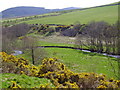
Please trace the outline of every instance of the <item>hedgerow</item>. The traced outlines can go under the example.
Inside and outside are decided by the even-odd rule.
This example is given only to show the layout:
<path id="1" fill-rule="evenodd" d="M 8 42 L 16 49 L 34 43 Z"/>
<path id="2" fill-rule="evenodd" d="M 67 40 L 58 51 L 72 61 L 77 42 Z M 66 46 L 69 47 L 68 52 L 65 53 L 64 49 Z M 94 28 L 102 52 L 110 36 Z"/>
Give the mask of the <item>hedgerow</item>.
<path id="1" fill-rule="evenodd" d="M 57 88 L 120 88 L 120 80 L 116 80 L 111 78 L 111 79 L 108 80 L 105 75 L 101 74 L 91 73 L 75 73 L 68 69 L 64 64 L 59 62 L 57 58 L 45 58 L 40 66 L 35 66 L 29 63 L 28 60 L 27 60 L 23 58 L 16 58 L 15 56 L 6 54 L 5 52 L 1 52 L 0 55 L 0 56 L 2 59 L 2 63 L 5 63 L 1 66 L 3 66 L 2 71 L 4 73 L 8 72 L 10 73 L 25 74 L 31 76 L 33 76 L 41 78 L 47 78 L 51 80 L 56 87 Z M 49 88 L 49 85 L 43 85 L 38 88 Z M 13 66 L 8 67 L 7 65 L 8 63 L 11 64 L 13 64 L 15 68 L 11 67 Z M 15 82 L 9 87 L 14 88 L 14 86 Z M 16 82 L 16 84 L 20 87 L 15 87 L 16 88 L 21 88 L 21 86 L 19 86 Z M 4 71 L 6 70 L 6 67 L 8 71 Z"/>

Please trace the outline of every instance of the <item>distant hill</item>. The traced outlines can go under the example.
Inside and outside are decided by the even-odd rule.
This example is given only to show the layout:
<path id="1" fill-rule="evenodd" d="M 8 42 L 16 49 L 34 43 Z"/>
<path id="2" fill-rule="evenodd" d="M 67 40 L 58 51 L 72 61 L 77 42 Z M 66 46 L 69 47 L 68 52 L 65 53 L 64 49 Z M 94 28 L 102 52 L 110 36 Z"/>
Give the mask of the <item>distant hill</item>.
<path id="1" fill-rule="evenodd" d="M 69 7 L 67 8 L 63 8 L 63 10 L 70 10 L 77 9 L 81 9 L 78 7 Z"/>
<path id="2" fill-rule="evenodd" d="M 46 9 L 42 7 L 32 7 L 22 6 L 20 7 L 15 7 L 7 9 L 3 11 L 2 12 L 2 18 L 11 18 L 16 17 L 29 16 L 43 14 L 52 12 L 57 11 L 68 10 L 75 9 L 79 9 L 75 7 L 69 7 L 71 8 L 67 7 L 69 8 L 57 9 Z"/>

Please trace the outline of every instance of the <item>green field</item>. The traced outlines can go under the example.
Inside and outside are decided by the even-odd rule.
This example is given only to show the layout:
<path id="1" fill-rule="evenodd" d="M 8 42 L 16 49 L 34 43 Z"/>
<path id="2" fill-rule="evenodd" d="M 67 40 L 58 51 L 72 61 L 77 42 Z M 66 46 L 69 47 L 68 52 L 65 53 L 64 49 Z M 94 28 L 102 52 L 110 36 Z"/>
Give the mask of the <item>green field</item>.
<path id="1" fill-rule="evenodd" d="M 117 61 L 114 61 L 117 59 L 113 58 L 109 57 L 109 58 L 100 54 L 83 52 L 79 50 L 58 48 L 46 48 L 44 49 L 47 54 L 47 57 L 56 57 L 70 69 L 75 72 L 81 73 L 82 72 L 95 72 L 100 74 L 101 73 L 106 74 L 109 78 L 112 77 L 116 78 L 116 76 L 118 72 L 118 65 Z M 39 38 L 38 46 L 67 46 L 74 47 L 74 43 L 75 45 L 74 41 L 73 44 L 64 43 L 64 39 L 68 40 L 68 38 L 62 36 L 62 37 L 51 36 L 51 37 L 47 37 L 41 38 L 43 37 L 37 34 L 31 34 L 30 36 Z M 28 55 L 24 53 L 25 54 L 18 55 L 18 57 L 22 57 L 21 56 L 26 58 L 27 59 L 31 61 L 31 56 Z M 60 44 L 59 42 L 60 40 L 58 39 L 62 38 L 63 40 L 63 42 L 62 40 Z M 115 70 L 115 74 L 114 71 L 114 70 L 112 66 L 114 66 Z M 52 39 L 50 38 L 52 37 Z M 27 51 L 26 53 L 28 53 Z"/>
<path id="2" fill-rule="evenodd" d="M 76 10 L 72 12 L 67 13 L 57 16 L 48 17 L 37 19 L 25 21 L 23 21 L 29 24 L 39 23 L 42 24 L 72 24 L 76 22 L 77 21 L 79 21 L 81 23 L 88 23 L 92 21 L 103 21 L 107 22 L 111 24 L 115 23 L 118 19 L 118 5 L 114 6 L 108 6 L 102 7 L 92 8 L 84 10 Z"/>
<path id="3" fill-rule="evenodd" d="M 80 73 L 85 72 L 93 72 L 101 74 L 101 73 L 106 75 L 109 79 L 110 78 L 112 77 L 117 78 L 116 76 L 118 72 L 118 65 L 117 61 L 115 61 L 116 59 L 111 57 L 107 57 L 100 54 L 85 52 L 78 50 L 71 49 L 55 48 L 47 48 L 43 49 L 47 52 L 47 57 L 56 57 L 58 58 L 60 62 L 64 63 L 68 68 L 74 72 Z M 56 43 L 43 42 L 42 46 L 43 45 L 50 46 L 54 45 L 52 46 L 57 45 L 55 46 L 68 45 L 66 44 L 57 44 L 59 43 L 55 44 Z M 31 56 L 28 55 L 24 53 L 24 54 L 19 55 L 16 57 L 23 57 L 31 61 Z M 114 72 L 115 69 L 115 74 Z"/>
<path id="4" fill-rule="evenodd" d="M 31 33 L 33 34 L 27 34 L 27 36 L 35 37 L 35 38 L 39 39 L 38 46 L 69 46 L 73 47 L 75 44 L 75 40 L 73 39 L 70 38 L 72 37 L 63 36 L 59 36 L 53 35 L 45 37 L 43 35 L 37 34 Z"/>
<path id="5" fill-rule="evenodd" d="M 61 13 L 56 13 L 58 12 L 54 13 L 48 13 L 40 15 L 30 16 L 22 17 L 18 18 L 14 18 L 8 19 L 9 18 L 5 18 L 1 21 L 13 20 L 11 21 L 17 20 L 21 20 L 25 18 L 33 18 L 37 16 L 40 17 L 38 16 L 42 16 L 46 17 L 44 16 L 55 15 L 59 15 Z"/>
<path id="6" fill-rule="evenodd" d="M 0 74 L 0 79 L 1 77 L 0 82 L 3 84 L 0 84 L 0 88 L 6 88 L 10 86 L 11 84 L 12 86 L 12 82 L 10 81 L 14 81 L 23 88 L 28 88 L 39 87 L 40 85 L 51 84 L 48 86 L 53 87 L 55 86 L 50 82 L 50 80 L 43 78 L 31 77 L 24 75 L 13 74 L 7 73 L 3 73 L 5 74 Z"/>
<path id="7" fill-rule="evenodd" d="M 108 57 L 98 54 L 94 53 L 90 53 L 84 52 L 77 50 L 69 49 L 53 48 L 45 48 L 45 49 L 48 53 L 50 58 L 51 57 L 59 57 L 57 58 L 61 61 L 59 62 L 62 62 L 71 70 L 78 73 L 87 72 L 93 72 L 101 74 L 101 73 L 106 75 L 110 78 L 111 77 L 117 78 L 114 76 L 117 75 L 118 67 L 117 61 L 113 61 L 116 59 L 114 58 L 110 58 L 110 56 L 108 60 Z M 111 62 L 114 67 L 116 72 L 116 73 L 115 75 L 114 70 L 112 66 L 111 67 Z"/>

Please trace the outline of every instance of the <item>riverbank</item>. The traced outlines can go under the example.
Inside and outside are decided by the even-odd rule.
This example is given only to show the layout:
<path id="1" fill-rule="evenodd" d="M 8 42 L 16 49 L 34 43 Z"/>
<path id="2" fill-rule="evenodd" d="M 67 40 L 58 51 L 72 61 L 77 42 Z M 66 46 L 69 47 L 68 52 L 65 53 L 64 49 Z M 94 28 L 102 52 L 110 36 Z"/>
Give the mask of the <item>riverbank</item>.
<path id="1" fill-rule="evenodd" d="M 90 52 L 97 53 L 107 56 L 115 57 L 116 58 L 120 58 L 120 55 L 110 54 L 108 54 L 105 52 L 100 53 L 95 51 L 90 51 L 89 49 L 85 49 L 73 47 L 65 46 L 38 46 L 35 48 L 66 48 L 73 49 L 80 50 L 84 52 Z"/>

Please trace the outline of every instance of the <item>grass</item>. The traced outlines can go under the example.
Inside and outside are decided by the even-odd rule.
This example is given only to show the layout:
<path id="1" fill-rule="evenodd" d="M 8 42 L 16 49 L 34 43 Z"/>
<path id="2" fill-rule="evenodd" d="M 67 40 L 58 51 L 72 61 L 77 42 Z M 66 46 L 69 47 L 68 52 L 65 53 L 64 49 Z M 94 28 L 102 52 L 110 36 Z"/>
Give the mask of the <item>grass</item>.
<path id="1" fill-rule="evenodd" d="M 69 49 L 53 48 L 45 48 L 45 49 L 48 53 L 50 58 L 51 57 L 58 57 L 60 61 L 61 62 L 62 62 L 71 70 L 78 73 L 87 72 L 93 72 L 101 74 L 101 73 L 107 75 L 108 78 L 112 78 L 110 77 L 116 78 L 116 76 L 114 75 L 117 75 L 118 67 L 117 61 L 115 61 L 115 58 L 110 58 L 109 56 L 109 58 L 105 56 L 99 54 L 93 53 L 82 52 L 82 51 L 70 49 Z M 114 73 L 114 70 L 112 66 L 111 67 L 111 62 L 114 67 L 116 72 L 117 73 Z"/>
<path id="2" fill-rule="evenodd" d="M 18 83 L 16 84 L 19 84 L 22 88 L 26 88 L 39 87 L 40 85 L 44 85 L 50 83 L 50 85 L 48 86 L 53 87 L 55 86 L 50 82 L 50 80 L 43 78 L 31 77 L 24 75 L 20 75 L 9 73 L 2 73 L 4 74 L 0 74 L 0 79 L 1 77 L 0 82 L 2 82 L 2 84 L 0 84 L 0 88 L 6 88 L 10 86 L 12 84 L 11 81 L 14 81 Z"/>
<path id="3" fill-rule="evenodd" d="M 69 46 L 73 47 L 75 45 L 74 41 L 75 40 L 70 38 L 70 37 L 65 36 L 61 36 L 53 35 L 45 37 L 45 36 L 38 34 L 30 33 L 32 34 L 27 34 L 27 36 L 29 36 L 37 38 L 39 40 L 38 45 L 38 46 L 42 45 L 40 46 Z"/>
<path id="4" fill-rule="evenodd" d="M 68 46 L 73 47 L 74 45 L 73 44 L 69 44 L 59 43 L 55 43 L 43 41 L 39 41 L 38 44 L 38 46 Z M 28 50 L 24 50 L 24 53 L 16 56 L 18 57 L 22 57 L 30 61 L 31 63 L 32 61 L 32 57 L 30 53 L 32 51 Z"/>
<path id="5" fill-rule="evenodd" d="M 118 72 L 118 64 L 116 60 L 116 58 L 109 57 L 99 54 L 95 53 L 85 52 L 78 50 L 69 49 L 59 48 L 44 48 L 45 52 L 47 52 L 48 56 L 47 54 L 47 57 L 56 57 L 58 58 L 60 62 L 64 63 L 68 68 L 74 72 L 78 73 L 87 72 L 93 72 L 101 74 L 101 73 L 106 75 L 109 78 L 114 77 L 112 78 L 117 78 L 116 76 Z M 17 56 L 18 57 L 23 57 L 31 61 L 31 57 L 28 53 L 27 55 L 28 52 Z M 115 74 L 114 72 L 115 69 Z"/>
<path id="6" fill-rule="evenodd" d="M 77 10 L 73 12 L 66 13 L 58 16 L 47 17 L 33 20 L 25 21 L 26 23 L 31 24 L 37 23 L 46 24 L 72 24 L 77 21 L 81 22 L 82 23 L 88 23 L 92 21 L 105 21 L 111 24 L 115 23 L 118 19 L 118 5 L 114 6 L 110 6 L 102 7 L 93 8 L 84 10 Z"/>
<path id="7" fill-rule="evenodd" d="M 40 40 L 39 41 L 38 43 L 37 41 L 37 46 L 65 46 L 74 47 L 74 43 L 70 44 L 69 44 L 64 41 L 68 41 L 71 42 L 72 41 L 73 43 L 73 40 L 70 41 L 69 37 L 65 37 L 61 36 L 57 37 L 58 36 L 43 37 L 42 35 L 31 33 L 33 34 L 27 34 L 27 36 L 29 36 L 33 37 Z M 31 55 L 30 52 L 32 51 L 28 50 L 25 50 L 23 51 L 24 53 L 20 55 L 17 55 L 17 57 L 22 57 L 29 60 L 31 63 L 32 61 Z M 52 38 L 51 39 L 51 37 L 52 37 Z M 60 39 L 61 39 L 61 40 L 60 41 Z M 19 40 L 18 41 L 19 43 Z"/>
<path id="8" fill-rule="evenodd" d="M 40 41 L 38 45 L 39 47 L 39 45 L 44 46 L 71 46 L 71 47 L 75 45 L 73 44 L 69 44 L 59 43 L 55 43 L 43 41 Z"/>
<path id="9" fill-rule="evenodd" d="M 12 18 L 10 19 L 6 18 L 1 21 L 3 22 L 9 20 L 13 20 L 11 21 L 17 20 L 21 20 L 25 18 L 30 18 L 28 17 L 34 18 L 34 16 L 42 16 L 55 15 L 59 15 L 61 13 L 56 13 L 58 12 L 54 13 L 48 13 L 39 15 L 29 16 L 17 18 Z"/>
<path id="10" fill-rule="evenodd" d="M 70 69 L 75 72 L 79 72 L 77 73 L 84 72 L 95 72 L 100 74 L 101 73 L 106 74 L 109 78 L 112 77 L 116 78 L 115 74 L 116 75 L 118 70 L 118 65 L 116 60 L 115 62 L 115 58 L 109 58 L 105 56 L 99 54 L 93 53 L 81 52 L 83 51 L 70 49 L 56 48 L 44 48 L 45 52 L 47 52 L 48 56 L 46 57 L 58 57 L 60 60 L 62 62 Z M 43 40 L 38 42 L 38 47 L 39 45 L 46 46 L 74 46 L 74 44 L 59 43 L 55 42 L 51 43 L 53 42 L 47 42 L 51 39 L 47 39 L 49 40 L 47 41 L 44 39 Z M 18 55 L 18 57 L 22 57 L 21 56 L 31 61 L 31 56 L 28 54 L 26 54 L 30 52 L 26 51 L 24 54 Z M 114 73 L 114 69 L 113 69 L 112 65 L 114 66 L 116 73 Z M 36 36 L 35 35 L 34 33 L 32 36 Z M 36 35 L 37 38 L 39 36 L 37 35 Z"/>

